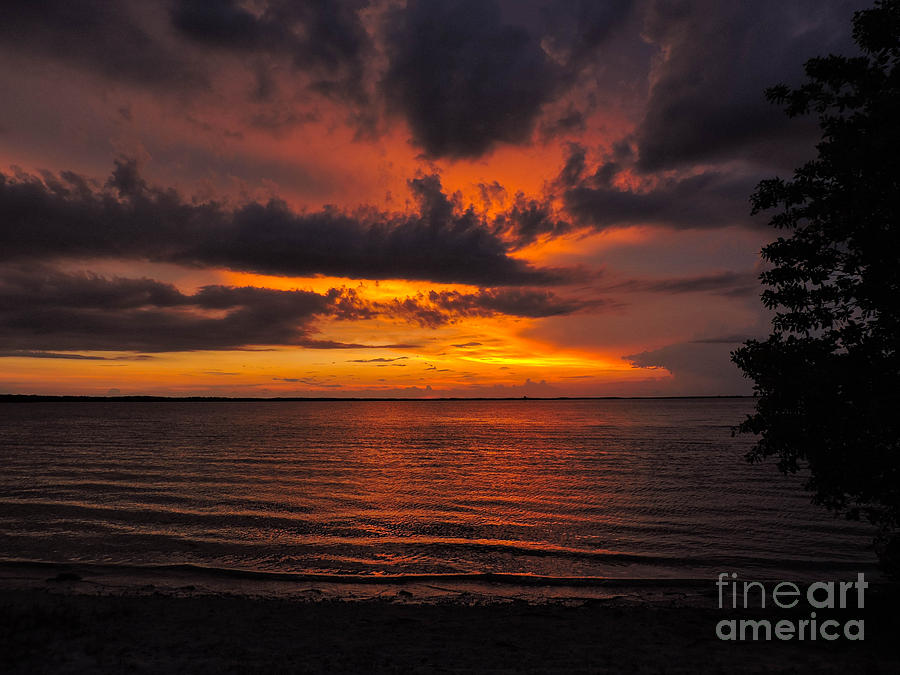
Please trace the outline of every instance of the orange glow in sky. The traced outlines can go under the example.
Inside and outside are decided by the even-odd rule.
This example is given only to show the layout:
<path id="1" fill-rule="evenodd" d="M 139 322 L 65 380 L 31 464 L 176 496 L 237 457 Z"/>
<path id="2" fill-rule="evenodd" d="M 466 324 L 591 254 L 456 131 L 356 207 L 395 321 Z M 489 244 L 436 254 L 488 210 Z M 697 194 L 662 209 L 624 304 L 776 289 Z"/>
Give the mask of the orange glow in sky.
<path id="1" fill-rule="evenodd" d="M 275 396 L 569 396 L 749 393 L 727 354 L 765 327 L 769 318 L 758 302 L 759 250 L 770 235 L 747 215 L 747 197 L 759 178 L 777 174 L 799 150 L 778 145 L 788 134 L 741 126 L 768 117 L 755 107 L 736 122 L 727 115 L 750 104 L 715 84 L 750 76 L 722 54 L 701 60 L 715 72 L 695 83 L 697 46 L 682 39 L 707 16 L 654 17 L 652 6 L 571 13 L 578 3 L 558 3 L 550 14 L 515 3 L 479 5 L 477 21 L 451 3 L 376 3 L 347 6 L 317 23 L 315 10 L 285 16 L 265 1 L 210 7 L 204 18 L 179 21 L 179 2 L 166 11 L 134 2 L 87 25 L 83 35 L 56 34 L 64 22 L 22 23 L 0 64 L 0 278 L 0 393 Z M 125 60 L 104 52 L 111 18 L 116 34 L 140 35 L 142 48 Z M 784 68 L 773 59 L 757 65 L 780 78 Z M 244 36 L 218 30 L 233 20 Z M 72 53 L 60 57 L 60 39 Z M 277 15 L 285 30 L 265 18 Z"/>

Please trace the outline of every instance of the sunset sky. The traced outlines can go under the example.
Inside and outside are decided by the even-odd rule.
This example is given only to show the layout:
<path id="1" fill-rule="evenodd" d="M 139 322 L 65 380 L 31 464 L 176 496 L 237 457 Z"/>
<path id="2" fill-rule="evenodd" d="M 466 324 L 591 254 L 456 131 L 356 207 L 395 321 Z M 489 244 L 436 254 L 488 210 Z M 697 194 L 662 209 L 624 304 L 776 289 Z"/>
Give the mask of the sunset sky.
<path id="1" fill-rule="evenodd" d="M 852 53 L 849 26 L 853 11 L 870 3 L 806 1 L 438 1 L 380 2 L 177 0 L 126 2 L 3 2 L 0 20 L 0 393 L 267 396 L 501 396 L 746 394 L 752 391 L 728 356 L 743 340 L 767 334 L 769 319 L 759 300 L 760 247 L 776 236 L 765 215 L 750 217 L 748 197 L 759 179 L 785 174 L 813 155 L 818 130 L 808 118 L 791 120 L 764 99 L 765 86 L 800 82 L 805 59 L 828 52 Z"/>

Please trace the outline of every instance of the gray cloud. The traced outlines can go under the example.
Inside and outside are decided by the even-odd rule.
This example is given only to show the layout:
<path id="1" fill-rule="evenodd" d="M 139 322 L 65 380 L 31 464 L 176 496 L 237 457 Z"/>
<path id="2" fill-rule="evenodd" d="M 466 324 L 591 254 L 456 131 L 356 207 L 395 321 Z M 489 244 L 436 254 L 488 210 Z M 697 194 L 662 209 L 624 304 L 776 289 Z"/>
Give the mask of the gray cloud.
<path id="1" fill-rule="evenodd" d="M 541 48 L 537 38 L 520 28 L 504 24 L 498 6 L 492 1 L 470 0 L 443 3 L 412 0 L 389 16 L 387 47 L 390 63 L 382 85 L 388 100 L 406 115 L 415 140 L 431 156 L 469 157 L 483 154 L 496 142 L 521 142 L 529 137 L 542 104 L 554 97 L 559 86 L 560 71 Z"/>
<path id="2" fill-rule="evenodd" d="M 682 229 L 695 228 L 714 228 L 735 225 L 764 225 L 761 221 L 754 221 L 749 214 L 749 197 L 758 181 L 758 177 L 739 176 L 713 171 L 687 177 L 663 179 L 643 190 L 632 190 L 595 181 L 586 181 L 565 190 L 563 200 L 567 211 L 577 223 L 599 229 L 618 226 L 656 224 Z"/>
<path id="3" fill-rule="evenodd" d="M 495 0 L 454 0 L 447 2 L 412 0 L 387 15 L 385 48 L 390 62 L 381 85 L 390 107 L 403 113 L 409 124 L 415 141 L 430 157 L 476 157 L 489 151 L 496 143 L 518 143 L 528 140 L 543 106 L 571 86 L 588 58 L 623 18 L 631 4 L 620 0 L 609 2 L 571 2 L 560 4 L 539 3 L 533 22 L 508 23 Z M 573 114 L 544 129 L 546 133 L 578 127 L 578 118 Z M 524 15 L 535 9 L 533 3 L 516 8 Z"/>
<path id="4" fill-rule="evenodd" d="M 617 180 L 631 162 L 624 148 L 613 157 L 590 167 L 587 162 L 585 148 L 573 143 L 566 161 L 555 183 L 566 212 L 575 224 L 600 230 L 612 227 L 651 224 L 681 229 L 716 228 L 734 225 L 766 227 L 764 219 L 751 217 L 749 197 L 758 182 L 765 175 L 710 170 L 689 175 L 647 178 L 637 187 Z M 555 229 L 552 221 L 544 221 L 544 228 L 551 232 Z"/>
<path id="5" fill-rule="evenodd" d="M 524 194 L 517 193 L 512 203 L 507 210 L 496 216 L 493 223 L 495 230 L 513 242 L 515 246 L 525 246 L 544 236 L 557 236 L 568 232 L 571 228 L 570 223 L 559 218 L 555 213 L 550 199 L 546 198 L 539 200 L 526 198 Z"/>
<path id="6" fill-rule="evenodd" d="M 38 2 L 31 0 L 5 0 L 0 5 L 0 46 L 80 65 L 115 80 L 123 80 L 156 87 L 202 87 L 206 85 L 206 77 L 202 69 L 187 54 L 176 51 L 149 30 L 147 17 L 142 11 L 153 7 L 124 1 L 111 3 L 104 0 L 45 0 Z"/>
<path id="7" fill-rule="evenodd" d="M 284 345 L 315 349 L 378 348 L 406 349 L 418 347 L 412 344 L 368 345 L 317 339 L 316 323 L 321 319 L 358 320 L 385 317 L 432 328 L 466 317 L 503 315 L 530 317 L 544 317 L 571 313 L 601 303 L 565 299 L 545 291 L 529 289 L 482 289 L 474 293 L 436 292 L 390 302 L 371 302 L 360 297 L 351 289 L 332 289 L 323 293 L 302 290 L 286 291 L 263 288 L 208 285 L 189 295 L 170 284 L 151 279 L 108 278 L 88 273 L 68 273 L 50 267 L 18 264 L 0 267 L 0 356 L 109 360 L 104 357 L 64 354 L 59 352 L 90 351 L 130 351 L 151 352 L 240 349 Z M 400 366 L 408 356 L 356 359 L 350 362 Z M 128 358 L 144 359 L 146 354 Z"/>
<path id="8" fill-rule="evenodd" d="M 313 324 L 318 317 L 364 318 L 372 315 L 351 291 L 334 289 L 322 294 L 306 291 L 276 291 L 268 289 L 208 286 L 191 295 L 181 293 L 174 286 L 150 279 L 111 279 L 89 274 L 73 274 L 45 268 L 15 267 L 3 269 L 0 278 L 0 349 L 7 355 L 27 356 L 46 351 L 108 350 L 153 352 L 210 349 L 236 349 L 256 345 L 291 345 L 334 348 L 351 346 L 315 340 Z"/>
<path id="9" fill-rule="evenodd" d="M 50 359 L 77 360 L 106 361 L 139 361 L 150 360 L 156 357 L 148 355 L 139 355 L 108 357 L 104 356 L 76 354 L 72 353 L 61 353 L 42 351 L 18 350 L 12 351 L 0 352 L 0 358 L 8 357 L 25 358 Z"/>
<path id="10" fill-rule="evenodd" d="M 761 293 L 761 286 L 759 280 L 759 273 L 755 271 L 743 272 L 726 271 L 717 273 L 658 279 L 630 279 L 604 286 L 602 290 L 609 291 L 619 290 L 630 292 L 645 292 L 671 294 L 707 292 L 730 296 L 747 296 Z"/>
<path id="11" fill-rule="evenodd" d="M 463 317 L 487 317 L 501 315 L 535 318 L 567 315 L 590 308 L 599 309 L 614 304 L 602 299 L 586 300 L 560 297 L 549 291 L 522 288 L 504 289 L 482 289 L 474 293 L 464 293 L 456 291 L 432 291 L 402 300 L 397 299 L 390 303 L 376 303 L 374 307 L 390 315 L 401 317 L 423 326 L 434 327 L 453 322 Z M 480 343 L 471 342 L 456 346 L 474 346 Z"/>
<path id="12" fill-rule="evenodd" d="M 212 266 L 277 275 L 301 276 L 316 274 L 374 279 L 401 278 L 489 285 L 557 283 L 566 277 L 559 271 L 539 269 L 507 256 L 506 245 L 487 222 L 470 209 L 463 209 L 444 194 L 438 176 L 426 176 L 409 181 L 419 210 L 408 215 L 368 212 L 356 215 L 330 208 L 298 215 L 281 202 L 252 203 L 231 207 L 216 202 L 192 203 L 173 190 L 151 187 L 141 178 L 134 161 L 119 161 L 104 189 L 82 176 L 69 172 L 39 178 L 23 173 L 10 178 L 0 173 L 0 260 L 88 257 L 128 258 L 206 267 Z"/>
<path id="13" fill-rule="evenodd" d="M 652 369 L 664 368 L 673 375 L 673 382 L 665 387 L 670 394 L 688 395 L 749 395 L 752 391 L 752 385 L 730 361 L 730 353 L 741 345 L 737 343 L 695 341 L 670 345 L 658 349 L 622 357 L 637 367 Z"/>
<path id="14" fill-rule="evenodd" d="M 287 58 L 295 67 L 314 74 L 313 88 L 327 94 L 336 94 L 359 100 L 364 99 L 364 63 L 372 51 L 372 44 L 357 12 L 368 3 L 352 0 L 306 0 L 302 3 L 283 0 L 268 0 L 257 4 L 252 12 L 233 0 L 177 0 L 170 11 L 172 24 L 180 34 L 203 46 L 231 51 L 242 55 L 263 54 Z M 258 98 L 267 98 L 268 72 L 262 72 Z"/>
<path id="15" fill-rule="evenodd" d="M 858 0 L 822 3 L 816 0 L 735 2 L 712 0 L 690 0 L 683 2 L 656 0 L 648 5 L 644 34 L 666 54 L 656 70 L 646 113 L 636 133 L 640 152 L 639 166 L 645 170 L 658 170 L 702 161 L 752 157 L 765 163 L 792 166 L 810 152 L 818 131 L 813 122 L 788 119 L 778 108 L 765 102 L 763 90 L 780 82 L 797 83 L 802 73 L 802 63 L 813 56 L 831 51 L 854 52 L 847 28 L 854 9 L 869 5 Z"/>

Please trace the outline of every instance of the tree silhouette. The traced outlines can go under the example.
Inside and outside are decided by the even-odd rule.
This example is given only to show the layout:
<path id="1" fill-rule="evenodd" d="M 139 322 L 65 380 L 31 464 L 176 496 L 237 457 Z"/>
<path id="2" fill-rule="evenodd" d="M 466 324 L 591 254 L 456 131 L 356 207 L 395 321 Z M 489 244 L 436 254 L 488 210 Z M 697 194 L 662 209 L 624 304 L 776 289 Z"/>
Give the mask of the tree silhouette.
<path id="1" fill-rule="evenodd" d="M 761 250 L 771 268 L 762 274 L 764 305 L 775 311 L 771 335 L 764 341 L 750 340 L 731 358 L 755 384 L 756 410 L 737 429 L 761 436 L 747 457 L 752 462 L 775 456 L 782 472 L 794 472 L 807 465 L 813 501 L 852 518 L 865 518 L 880 527 L 875 549 L 888 570 L 900 570 L 900 360 L 900 124 L 900 0 L 885 0 L 853 15 L 853 36 L 861 55 L 852 57 L 830 55 L 805 62 L 806 82 L 794 90 L 782 84 L 766 90 L 767 100 L 784 106 L 789 117 L 816 113 L 822 134 L 817 157 L 795 171 L 792 181 L 776 178 L 760 182 L 751 198 L 753 213 L 775 209 L 770 224 L 786 233 Z"/>

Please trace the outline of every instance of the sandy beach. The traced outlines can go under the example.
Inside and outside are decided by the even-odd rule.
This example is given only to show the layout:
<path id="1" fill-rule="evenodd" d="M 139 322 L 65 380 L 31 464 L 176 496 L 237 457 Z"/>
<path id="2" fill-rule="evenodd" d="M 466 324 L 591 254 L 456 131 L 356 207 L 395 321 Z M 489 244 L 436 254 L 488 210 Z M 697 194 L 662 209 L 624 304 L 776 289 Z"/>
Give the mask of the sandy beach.
<path id="1" fill-rule="evenodd" d="M 639 672 L 898 672 L 900 662 L 894 643 L 900 627 L 893 611 L 898 593 L 878 585 L 867 595 L 865 641 L 721 642 L 715 635 L 715 625 L 724 615 L 715 605 L 715 590 L 688 585 L 614 586 L 591 589 L 557 589 L 554 595 L 515 585 L 410 583 L 352 585 L 216 579 L 192 572 L 164 572 L 154 575 L 115 574 L 98 568 L 6 565 L 0 587 L 0 670 L 7 673 L 154 672 Z M 750 609 L 741 618 L 770 618 L 772 614 Z"/>

